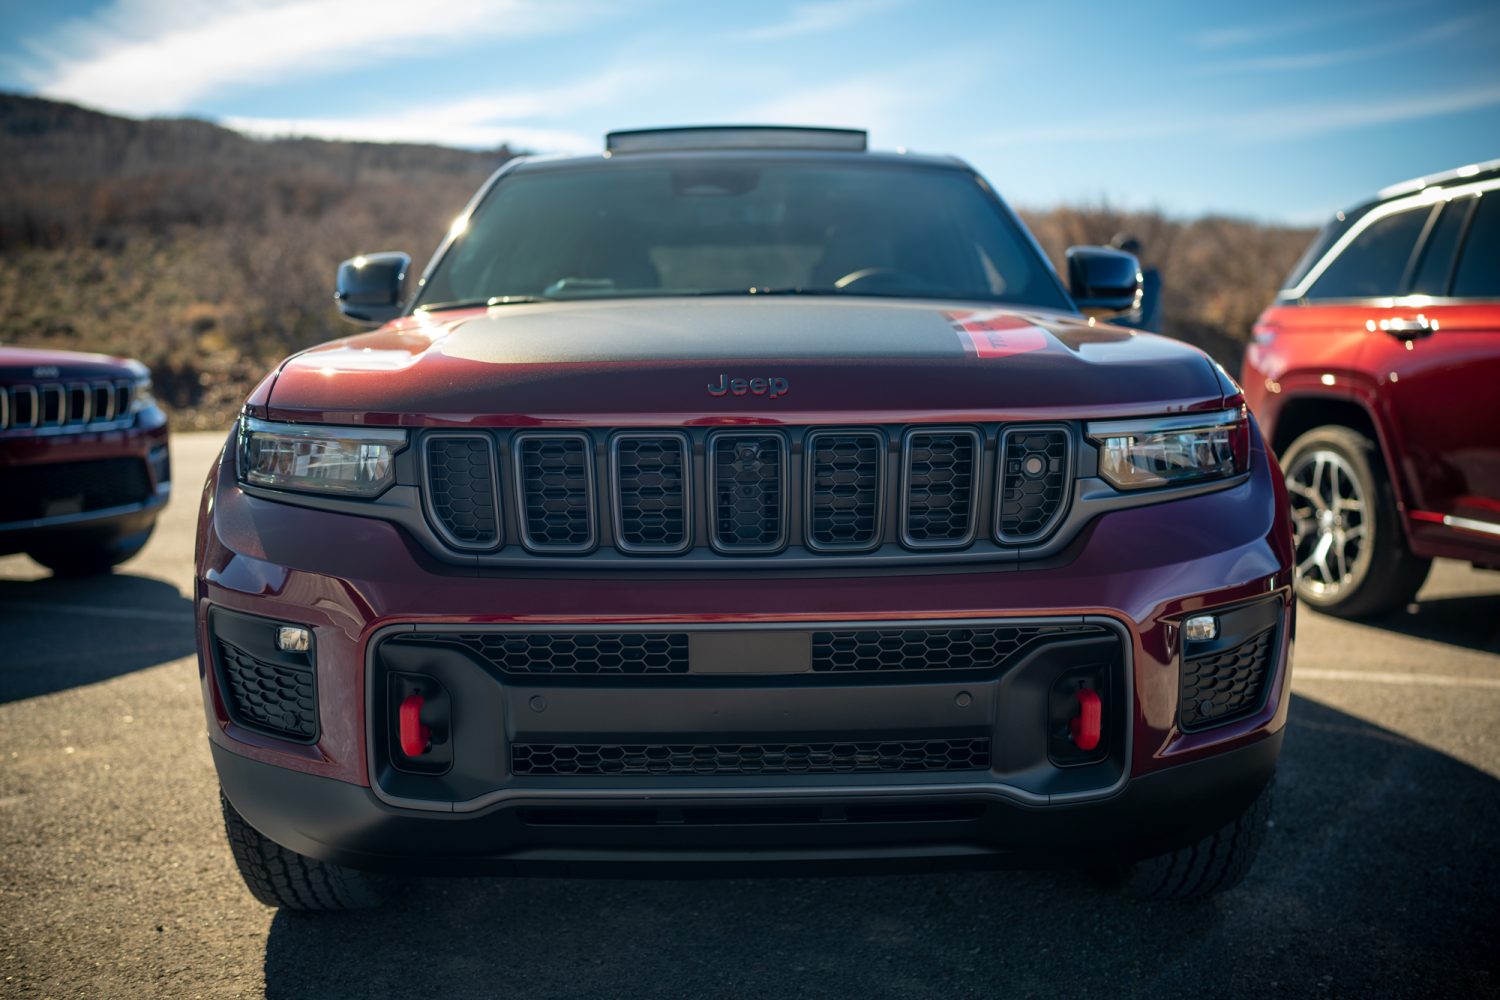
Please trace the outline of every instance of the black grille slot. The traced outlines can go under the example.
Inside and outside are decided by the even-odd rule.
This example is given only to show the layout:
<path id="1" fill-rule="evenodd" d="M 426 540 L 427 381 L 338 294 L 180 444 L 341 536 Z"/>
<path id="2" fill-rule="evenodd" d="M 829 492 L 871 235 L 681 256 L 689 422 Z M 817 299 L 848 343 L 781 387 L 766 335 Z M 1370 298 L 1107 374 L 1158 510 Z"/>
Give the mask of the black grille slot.
<path id="1" fill-rule="evenodd" d="M 231 718 L 239 724 L 275 735 L 301 741 L 311 741 L 317 734 L 314 672 L 312 666 L 275 663 L 260 659 L 221 638 L 216 643 Z"/>
<path id="2" fill-rule="evenodd" d="M 863 432 L 820 432 L 811 435 L 808 446 L 810 491 L 808 538 L 812 546 L 824 549 L 862 549 L 874 546 L 880 540 L 881 474 L 884 457 L 884 440 L 879 434 Z"/>
<path id="3" fill-rule="evenodd" d="M 685 673 L 689 670 L 688 635 L 678 632 L 582 632 L 568 633 L 487 631 L 465 632 L 413 633 L 392 638 L 390 643 L 405 644 L 462 646 L 503 672 L 511 674 L 658 674 Z"/>
<path id="4" fill-rule="evenodd" d="M 971 739 L 785 744 L 511 744 L 513 772 L 520 775 L 697 775 L 947 771 L 989 768 L 990 739 Z"/>
<path id="5" fill-rule="evenodd" d="M 976 485 L 981 444 L 977 433 L 966 430 L 909 433 L 905 450 L 905 497 L 904 528 L 907 544 L 918 547 L 960 546 L 970 543 L 974 533 Z"/>
<path id="6" fill-rule="evenodd" d="M 433 516 L 451 544 L 461 548 L 490 549 L 499 543 L 499 508 L 492 446 L 488 437 L 441 435 L 427 438 L 426 451 L 430 505 Z"/>
<path id="7" fill-rule="evenodd" d="M 770 434 L 719 433 L 710 438 L 712 537 L 715 547 L 725 551 L 740 552 L 772 551 L 784 544 L 786 532 L 785 489 L 785 442 L 779 435 Z"/>
<path id="8" fill-rule="evenodd" d="M 1063 512 L 1070 480 L 1068 465 L 1069 436 L 1065 428 L 1011 429 L 1003 437 L 997 508 L 996 532 L 1000 541 L 1010 543 L 1036 542 L 1049 533 Z"/>
<path id="9" fill-rule="evenodd" d="M 0 489 L 0 523 L 33 520 L 101 510 L 143 503 L 154 494 L 145 461 L 139 458 L 113 458 L 90 461 L 16 466 L 6 469 L 4 489 Z"/>
<path id="10" fill-rule="evenodd" d="M 674 434 L 658 435 L 628 435 L 617 437 L 614 444 L 617 542 L 626 551 L 680 552 L 689 542 L 687 515 L 687 480 L 685 474 L 691 453 L 686 437 Z"/>
<path id="11" fill-rule="evenodd" d="M 1185 659 L 1182 667 L 1180 697 L 1181 724 L 1184 731 L 1202 730 L 1253 714 L 1263 707 L 1276 630 L 1272 627 L 1231 648 L 1207 655 Z"/>
<path id="12" fill-rule="evenodd" d="M 861 672 L 950 670 L 988 670 L 1002 667 L 1007 661 L 1036 642 L 1052 638 L 1074 638 L 1109 634 L 1105 628 L 1095 625 L 1016 625 L 985 628 L 924 628 L 829 630 L 813 632 L 813 670 L 823 672 Z"/>
<path id="13" fill-rule="evenodd" d="M 584 551 L 594 544 L 594 521 L 592 495 L 592 443 L 583 435 L 528 435 L 518 436 L 516 443 L 522 506 L 520 519 L 524 543 L 530 548 L 557 551 Z"/>

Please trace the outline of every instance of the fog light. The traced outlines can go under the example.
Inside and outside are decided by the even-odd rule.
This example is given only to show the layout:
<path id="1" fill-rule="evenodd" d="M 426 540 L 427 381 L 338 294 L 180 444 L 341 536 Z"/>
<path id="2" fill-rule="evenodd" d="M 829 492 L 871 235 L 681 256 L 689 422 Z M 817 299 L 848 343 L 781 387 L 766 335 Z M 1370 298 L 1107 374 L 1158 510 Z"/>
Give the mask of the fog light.
<path id="1" fill-rule="evenodd" d="M 1189 641 L 1203 641 L 1215 639 L 1218 635 L 1218 622 L 1216 617 L 1211 615 L 1202 615 L 1187 618 L 1183 628 L 1185 638 Z"/>
<path id="2" fill-rule="evenodd" d="M 278 649 L 288 652 L 306 652 L 310 649 L 311 641 L 310 630 L 302 627 L 292 626 L 282 626 L 278 628 L 276 641 Z"/>

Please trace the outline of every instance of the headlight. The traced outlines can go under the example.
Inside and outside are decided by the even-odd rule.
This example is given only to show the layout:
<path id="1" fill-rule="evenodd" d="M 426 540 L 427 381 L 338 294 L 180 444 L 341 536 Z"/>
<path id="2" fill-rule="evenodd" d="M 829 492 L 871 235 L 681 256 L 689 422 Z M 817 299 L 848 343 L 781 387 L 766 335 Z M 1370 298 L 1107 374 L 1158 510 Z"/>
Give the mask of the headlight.
<path id="1" fill-rule="evenodd" d="M 130 414 L 135 415 L 152 408 L 156 405 L 151 378 L 147 377 L 138 377 L 134 380 L 130 400 Z"/>
<path id="2" fill-rule="evenodd" d="M 372 498 L 394 483 L 394 456 L 408 441 L 405 430 L 274 423 L 245 417 L 240 420 L 238 436 L 238 473 L 241 483 L 269 488 Z"/>
<path id="3" fill-rule="evenodd" d="M 1099 474 L 1119 490 L 1130 490 L 1184 484 L 1234 475 L 1248 468 L 1249 446 L 1249 421 L 1243 407 L 1235 410 L 1142 420 L 1091 422 L 1087 429 L 1088 438 L 1099 446 Z"/>

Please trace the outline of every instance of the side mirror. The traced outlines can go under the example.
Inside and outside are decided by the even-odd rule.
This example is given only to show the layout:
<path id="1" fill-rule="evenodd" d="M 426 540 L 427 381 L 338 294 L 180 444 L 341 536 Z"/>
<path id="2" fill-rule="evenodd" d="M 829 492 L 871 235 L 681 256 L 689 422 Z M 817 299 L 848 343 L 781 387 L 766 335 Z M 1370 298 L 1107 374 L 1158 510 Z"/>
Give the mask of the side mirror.
<path id="1" fill-rule="evenodd" d="M 343 315 L 352 321 L 373 324 L 384 323 L 401 315 L 404 302 L 404 284 L 412 259 L 403 252 L 382 252 L 358 256 L 342 262 L 338 269 L 335 298 Z"/>
<path id="2" fill-rule="evenodd" d="M 1133 254 L 1109 248 L 1093 246 L 1075 246 L 1066 251 L 1070 294 L 1081 311 L 1090 316 L 1110 317 L 1138 308 L 1141 303 L 1143 279 L 1139 263 Z"/>

